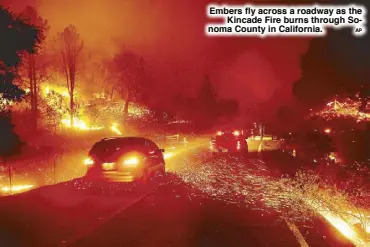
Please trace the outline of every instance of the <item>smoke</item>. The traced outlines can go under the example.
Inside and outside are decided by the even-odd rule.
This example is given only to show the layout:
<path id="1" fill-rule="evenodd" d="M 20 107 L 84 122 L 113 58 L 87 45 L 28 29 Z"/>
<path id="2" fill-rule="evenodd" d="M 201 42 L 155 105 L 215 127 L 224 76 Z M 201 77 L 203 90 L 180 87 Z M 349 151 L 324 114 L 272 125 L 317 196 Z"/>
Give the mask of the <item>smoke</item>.
<path id="1" fill-rule="evenodd" d="M 247 106 L 252 102 L 267 102 L 277 95 L 282 95 L 282 99 L 289 99 L 291 95 L 291 86 L 293 81 L 298 79 L 300 72 L 298 64 L 301 53 L 305 51 L 307 44 L 306 39 L 269 39 L 263 40 L 256 38 L 209 38 L 204 35 L 204 26 L 207 21 L 205 10 L 209 0 L 190 1 L 184 0 L 175 1 L 171 0 L 127 0 L 123 1 L 111 0 L 45 0 L 39 2 L 39 10 L 42 17 L 48 20 L 50 27 L 50 38 L 70 24 L 74 24 L 85 42 L 85 48 L 103 53 L 109 58 L 119 51 L 123 46 L 144 58 L 149 79 L 153 87 L 152 97 L 161 100 L 170 102 L 174 96 L 180 92 L 188 96 L 192 96 L 196 93 L 206 74 L 210 75 L 218 93 L 220 97 L 237 99 L 241 105 Z M 31 4 L 32 0 L 4 0 L 20 9 L 21 3 Z"/>
<path id="2" fill-rule="evenodd" d="M 369 82 L 370 77 L 368 72 L 370 67 L 370 37 L 369 33 L 361 37 L 357 37 L 352 34 L 352 30 L 348 29 L 338 30 L 330 30 L 325 38 L 315 39 L 310 43 L 310 48 L 302 58 L 301 68 L 302 72 L 301 78 L 294 83 L 294 93 L 296 97 L 310 108 L 324 103 L 334 97 L 341 96 L 349 96 L 353 97 L 357 92 L 361 91 L 366 94 L 370 87 Z M 369 1 L 365 0 L 356 0 L 357 4 L 361 4 L 369 9 L 370 6 Z M 338 4 L 355 4 L 354 2 L 346 0 L 334 1 Z M 369 22 L 369 16 L 366 21 Z"/>

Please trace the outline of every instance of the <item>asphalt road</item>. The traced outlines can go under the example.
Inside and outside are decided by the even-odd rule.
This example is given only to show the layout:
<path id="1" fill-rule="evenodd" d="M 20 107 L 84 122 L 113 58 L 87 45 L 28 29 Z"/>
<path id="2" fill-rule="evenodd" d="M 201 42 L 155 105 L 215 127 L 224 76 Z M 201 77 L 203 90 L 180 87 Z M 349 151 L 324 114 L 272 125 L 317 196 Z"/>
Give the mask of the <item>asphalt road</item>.
<path id="1" fill-rule="evenodd" d="M 265 207 L 263 201 L 267 198 L 274 201 L 274 195 L 265 196 L 263 184 L 269 183 L 270 178 L 283 174 L 281 162 L 274 162 L 270 157 L 269 164 L 261 162 L 258 158 L 252 155 L 248 160 L 240 160 L 227 157 L 214 158 L 196 149 L 176 155 L 168 164 L 168 178 L 152 184 L 149 188 L 117 189 L 117 193 L 111 193 L 111 187 L 105 187 L 104 193 L 95 187 L 83 188 L 87 183 L 75 180 L 63 185 L 57 185 L 32 191 L 15 197 L 3 198 L 0 204 L 0 229 L 6 230 L 4 234 L 0 234 L 0 247 L 7 247 L 84 246 L 133 246 L 174 246 L 178 247 L 209 246 L 232 246 L 279 246 L 283 247 L 304 246 L 330 247 L 353 246 L 321 219 L 316 219 L 309 225 L 302 224 L 294 225 L 305 242 L 297 240 L 297 235 L 280 216 L 278 212 Z"/>
<path id="2" fill-rule="evenodd" d="M 220 192 L 223 188 L 222 184 L 229 184 L 233 181 L 217 182 L 209 188 L 203 188 L 211 185 L 207 178 L 214 175 L 201 168 L 209 166 L 216 174 L 221 171 L 213 168 L 219 164 L 225 163 L 231 166 L 241 162 L 255 176 L 278 176 L 282 174 L 281 165 L 278 161 L 269 167 L 253 155 L 247 160 L 242 161 L 227 157 L 201 157 L 194 160 L 194 154 L 188 154 L 190 163 L 184 162 L 189 168 L 172 167 L 174 173 L 170 173 L 164 182 L 152 193 L 139 202 L 133 205 L 106 223 L 87 235 L 81 237 L 68 245 L 73 247 L 102 246 L 172 246 L 180 247 L 205 246 L 226 246 L 274 246 L 278 247 L 311 246 L 352 246 L 345 238 L 320 219 L 316 219 L 309 225 L 293 225 L 299 232 L 295 233 L 280 216 L 277 212 L 265 208 L 260 201 L 260 197 L 256 194 L 263 192 L 254 189 L 259 186 L 251 180 L 243 185 L 254 194 L 248 198 L 237 197 Z M 236 177 L 231 174 L 225 174 L 221 179 L 228 177 Z M 225 172 L 236 173 L 235 169 L 230 168 Z M 300 241 L 299 237 L 305 239 Z"/>
<path id="3" fill-rule="evenodd" d="M 275 215 L 264 214 L 258 211 L 250 210 L 205 197 L 194 195 L 194 191 L 190 192 L 188 187 L 182 183 L 171 182 L 159 188 L 159 189 L 139 203 L 134 205 L 89 235 L 75 242 L 72 246 L 173 246 L 244 246 L 299 246 L 294 236 L 283 221 L 279 221 Z"/>

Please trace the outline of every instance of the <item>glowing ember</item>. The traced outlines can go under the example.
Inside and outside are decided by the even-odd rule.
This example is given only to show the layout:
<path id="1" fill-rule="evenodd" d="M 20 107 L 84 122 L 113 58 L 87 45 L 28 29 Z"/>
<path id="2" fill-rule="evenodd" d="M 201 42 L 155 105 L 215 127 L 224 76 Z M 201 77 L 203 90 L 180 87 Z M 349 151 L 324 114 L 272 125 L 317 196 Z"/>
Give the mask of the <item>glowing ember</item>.
<path id="1" fill-rule="evenodd" d="M 52 91 L 61 95 L 66 98 L 68 98 L 70 97 L 68 91 L 65 87 L 57 86 L 53 86 L 53 87 L 46 85 L 47 86 L 43 86 L 42 91 L 44 96 L 48 96 Z"/>
<path id="2" fill-rule="evenodd" d="M 229 158 L 220 157 L 216 159 L 210 157 L 205 154 L 203 159 L 197 164 L 190 165 L 186 164 L 180 169 L 175 171 L 182 180 L 192 186 L 205 193 L 205 196 L 210 196 L 218 200 L 247 207 L 266 212 L 272 210 L 281 213 L 287 218 L 292 221 L 305 221 L 311 218 L 314 212 L 323 217 L 342 234 L 357 246 L 363 247 L 370 245 L 366 237 L 366 232 L 370 228 L 369 224 L 363 225 L 364 219 L 370 219 L 366 214 L 359 216 L 353 212 L 361 212 L 348 199 L 346 195 L 330 187 L 324 189 L 320 188 L 321 183 L 315 180 L 311 175 L 303 173 L 295 178 L 286 178 L 276 179 L 265 174 L 270 170 L 263 163 L 257 160 L 244 160 L 236 158 Z M 350 209 L 357 209 L 350 213 Z M 357 227 L 361 224 L 360 228 Z"/>
<path id="3" fill-rule="evenodd" d="M 318 116 L 326 120 L 329 120 L 337 118 L 352 118 L 356 119 L 357 122 L 366 121 L 370 121 L 370 113 L 360 112 L 359 110 L 361 103 L 360 101 L 350 100 L 352 99 L 347 99 L 346 101 L 340 102 L 336 100 L 333 101 L 328 103 L 327 104 L 325 108 L 318 112 L 311 114 L 311 116 Z"/>
<path id="4" fill-rule="evenodd" d="M 13 101 L 3 98 L 2 94 L 0 94 L 0 108 L 4 107 L 5 106 L 11 106 L 13 103 Z"/>
<path id="5" fill-rule="evenodd" d="M 11 192 L 9 193 L 18 193 L 26 191 L 34 187 L 34 185 L 15 185 L 11 187 L 7 186 L 1 188 L 2 191 L 7 193 Z"/>
<path id="6" fill-rule="evenodd" d="M 329 128 L 328 128 L 323 131 L 327 134 L 330 134 L 332 130 Z"/>
<path id="7" fill-rule="evenodd" d="M 358 217 L 354 214 L 352 212 L 342 213 L 337 212 L 337 213 L 332 212 L 329 208 L 319 207 L 308 200 L 305 201 L 310 205 L 313 206 L 315 211 L 322 216 L 333 226 L 344 236 L 357 246 L 362 247 L 368 246 L 369 242 L 362 238 L 358 231 L 356 231 L 355 225 L 359 223 L 358 221 Z M 367 231 L 368 225 L 364 231 L 368 233 Z"/>

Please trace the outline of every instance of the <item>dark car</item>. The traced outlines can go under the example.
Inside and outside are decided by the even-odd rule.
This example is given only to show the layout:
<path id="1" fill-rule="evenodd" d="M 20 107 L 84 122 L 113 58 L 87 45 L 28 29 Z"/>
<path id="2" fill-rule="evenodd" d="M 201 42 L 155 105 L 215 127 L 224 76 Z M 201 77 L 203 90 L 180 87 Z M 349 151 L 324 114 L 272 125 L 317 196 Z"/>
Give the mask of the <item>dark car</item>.
<path id="1" fill-rule="evenodd" d="M 165 163 L 163 154 L 164 150 L 159 148 L 155 143 L 145 138 L 137 137 L 118 137 L 116 138 L 106 138 L 94 144 L 84 162 L 88 169 L 86 176 L 90 177 L 101 178 L 117 181 L 132 181 L 137 180 L 146 181 L 151 178 L 165 175 Z"/>
<path id="2" fill-rule="evenodd" d="M 214 153 L 236 153 L 247 154 L 248 152 L 248 147 L 247 138 L 243 131 L 235 130 L 226 130 L 222 131 L 218 131 L 216 136 L 211 139 L 210 147 L 210 151 Z"/>

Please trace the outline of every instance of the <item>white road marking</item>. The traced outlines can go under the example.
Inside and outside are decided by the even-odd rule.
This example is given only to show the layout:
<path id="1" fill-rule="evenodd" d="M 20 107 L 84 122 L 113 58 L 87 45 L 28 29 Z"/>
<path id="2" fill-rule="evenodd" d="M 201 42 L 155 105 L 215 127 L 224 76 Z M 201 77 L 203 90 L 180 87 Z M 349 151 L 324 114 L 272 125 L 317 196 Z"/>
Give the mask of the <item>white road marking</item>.
<path id="1" fill-rule="evenodd" d="M 292 232 L 295 236 L 297 240 L 301 247 L 309 247 L 309 246 L 305 239 L 299 230 L 297 226 L 293 223 L 292 223 L 285 219 L 285 221 L 287 225 Z"/>

